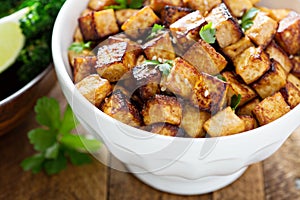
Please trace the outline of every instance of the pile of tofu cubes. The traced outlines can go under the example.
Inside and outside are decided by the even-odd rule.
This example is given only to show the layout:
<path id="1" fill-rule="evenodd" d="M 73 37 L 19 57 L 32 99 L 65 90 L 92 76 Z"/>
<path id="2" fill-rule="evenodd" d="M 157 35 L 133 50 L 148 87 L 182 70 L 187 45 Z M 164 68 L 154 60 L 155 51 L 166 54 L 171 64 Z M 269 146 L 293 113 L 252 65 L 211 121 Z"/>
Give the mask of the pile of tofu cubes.
<path id="1" fill-rule="evenodd" d="M 75 86 L 89 101 L 106 114 L 126 124 L 151 132 L 168 136 L 191 137 L 214 137 L 232 135 L 253 129 L 267 124 L 281 117 L 300 103 L 300 14 L 288 9 L 272 9 L 264 7 L 256 7 L 260 10 L 252 19 L 253 25 L 245 31 L 241 27 L 241 20 L 247 11 L 255 6 L 257 0 L 146 0 L 140 9 L 113 9 L 109 6 L 117 4 L 114 0 L 90 0 L 87 8 L 78 19 L 78 26 L 74 34 L 74 42 L 91 42 L 94 49 L 80 52 L 69 50 L 69 59 L 72 67 Z M 215 43 L 209 44 L 199 36 L 200 29 L 210 23 L 215 30 Z M 151 34 L 152 28 L 157 23 L 165 28 Z M 240 97 L 236 108 L 232 108 L 233 97 Z"/>

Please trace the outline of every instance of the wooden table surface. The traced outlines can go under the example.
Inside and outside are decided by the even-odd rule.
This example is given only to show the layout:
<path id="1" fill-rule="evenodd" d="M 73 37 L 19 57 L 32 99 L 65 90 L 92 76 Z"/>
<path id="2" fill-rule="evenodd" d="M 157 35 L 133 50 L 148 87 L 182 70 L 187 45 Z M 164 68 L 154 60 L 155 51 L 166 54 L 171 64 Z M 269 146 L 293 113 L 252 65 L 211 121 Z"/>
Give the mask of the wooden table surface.
<path id="1" fill-rule="evenodd" d="M 191 200 L 218 200 L 216 199 L 229 200 L 238 199 L 245 200 L 275 199 L 284 200 L 282 199 L 292 200 L 300 199 L 300 127 L 295 131 L 278 151 L 265 161 L 250 166 L 244 174 L 234 183 L 220 190 L 208 194 L 193 196 L 182 196 L 174 195 L 158 191 L 146 185 L 133 176 L 132 174 L 123 172 L 110 168 L 98 161 L 82 166 L 76 166 L 68 165 L 68 168 L 57 175 L 49 176 L 43 173 L 34 174 L 22 171 L 20 164 L 23 159 L 33 154 L 34 152 L 27 138 L 27 132 L 32 129 L 37 127 L 34 117 L 34 113 L 30 112 L 23 123 L 14 130 L 0 137 L 0 200 L 22 200 L 24 199 L 37 200 L 41 199 L 46 200 L 103 200 L 107 199 L 112 200 L 167 200 L 171 199 L 178 200 L 184 199 Z M 66 102 L 57 83 L 48 95 L 59 100 L 62 106 L 66 106 Z"/>

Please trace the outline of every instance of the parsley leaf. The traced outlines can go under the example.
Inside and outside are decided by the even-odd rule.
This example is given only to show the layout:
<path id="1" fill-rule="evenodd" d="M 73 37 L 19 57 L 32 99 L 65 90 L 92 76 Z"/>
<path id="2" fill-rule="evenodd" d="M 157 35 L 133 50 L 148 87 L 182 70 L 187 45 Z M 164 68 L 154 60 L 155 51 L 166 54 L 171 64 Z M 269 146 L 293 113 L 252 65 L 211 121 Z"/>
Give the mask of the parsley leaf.
<path id="1" fill-rule="evenodd" d="M 233 110 L 237 110 L 236 109 L 240 103 L 242 95 L 241 97 L 241 94 L 237 94 L 239 95 L 233 95 L 231 98 L 231 107 Z"/>
<path id="2" fill-rule="evenodd" d="M 30 170 L 34 173 L 39 173 L 43 168 L 48 175 L 57 173 L 66 168 L 68 160 L 73 164 L 83 164 L 91 162 L 90 156 L 86 153 L 93 151 L 97 151 L 101 145 L 98 140 L 88 139 L 82 135 L 76 135 L 70 132 L 78 125 L 78 121 L 74 118 L 73 113 L 69 105 L 66 108 L 63 114 L 63 117 L 60 116 L 60 108 L 57 100 L 52 98 L 42 97 L 37 102 L 34 109 L 36 113 L 36 119 L 39 124 L 42 125 L 42 128 L 37 128 L 32 130 L 28 133 L 28 137 L 35 150 L 39 152 L 37 154 L 23 160 L 21 164 L 22 168 L 26 171 Z"/>
<path id="3" fill-rule="evenodd" d="M 90 41 L 86 43 L 82 42 L 76 42 L 72 43 L 68 49 L 69 50 L 75 51 L 76 53 L 80 53 L 84 51 L 82 50 L 91 49 L 91 43 Z"/>
<path id="4" fill-rule="evenodd" d="M 211 44 L 215 43 L 216 37 L 215 38 L 216 30 L 215 28 L 212 28 L 212 22 L 209 22 L 209 23 L 202 27 L 200 31 L 199 32 L 201 39 L 202 39 L 206 42 L 210 44 Z"/>
<path id="5" fill-rule="evenodd" d="M 220 74 L 219 73 L 216 77 L 221 80 L 225 82 L 227 82 L 226 78 Z"/>
<path id="6" fill-rule="evenodd" d="M 162 63 L 156 60 L 145 60 L 143 63 L 143 64 L 156 65 L 157 68 L 158 66 L 158 68 L 162 73 L 163 75 L 168 76 L 170 72 L 173 65 L 173 61 L 171 60 L 167 60 L 163 62 L 165 63 Z"/>
<path id="7" fill-rule="evenodd" d="M 114 5 L 106 6 L 105 9 L 113 9 L 117 10 L 129 8 L 136 9 L 141 8 L 143 5 L 143 0 L 131 0 L 129 4 L 127 1 L 128 0 L 115 0 L 115 2 L 119 5 Z"/>
<path id="8" fill-rule="evenodd" d="M 163 25 L 155 24 L 154 24 L 151 30 L 151 31 L 150 35 L 145 39 L 148 40 L 154 38 L 157 34 L 165 28 Z"/>
<path id="9" fill-rule="evenodd" d="M 245 31 L 250 28 L 253 24 L 253 20 L 252 22 L 253 19 L 259 11 L 259 9 L 252 7 L 254 8 L 249 9 L 243 16 L 241 20 L 240 26 L 241 25 L 243 31 Z"/>

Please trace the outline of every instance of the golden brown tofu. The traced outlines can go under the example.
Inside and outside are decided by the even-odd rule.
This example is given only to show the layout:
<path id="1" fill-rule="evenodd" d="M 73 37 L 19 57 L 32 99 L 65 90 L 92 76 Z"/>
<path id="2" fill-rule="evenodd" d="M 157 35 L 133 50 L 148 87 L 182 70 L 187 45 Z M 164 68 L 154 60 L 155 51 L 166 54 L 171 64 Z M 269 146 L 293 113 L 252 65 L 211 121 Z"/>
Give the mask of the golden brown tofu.
<path id="1" fill-rule="evenodd" d="M 126 34 L 135 39 L 141 37 L 147 30 L 147 28 L 151 27 L 155 24 L 160 22 L 160 20 L 156 14 L 154 12 L 149 6 L 146 6 L 140 10 L 134 15 L 132 16 L 127 20 L 124 23 L 121 27 L 122 30 L 125 31 Z"/>
<path id="2" fill-rule="evenodd" d="M 248 102 L 244 105 L 238 108 L 236 112 L 239 116 L 244 115 L 254 116 L 253 115 L 252 110 L 253 112 L 253 110 L 260 101 L 258 98 L 256 98 L 254 99 L 249 102 Z"/>
<path id="3" fill-rule="evenodd" d="M 253 24 L 249 29 L 245 31 L 245 33 L 256 45 L 261 46 L 264 48 L 269 44 L 274 37 L 275 36 L 278 25 L 278 23 L 276 21 L 269 17 L 263 12 L 258 12 L 254 18 L 253 20 Z"/>
<path id="4" fill-rule="evenodd" d="M 100 109 L 105 113 L 113 118 L 131 126 L 138 127 L 140 126 L 142 122 L 140 114 L 138 110 L 120 90 L 115 90 L 110 97 L 106 98 L 102 104 L 101 105 Z"/>
<path id="5" fill-rule="evenodd" d="M 233 62 L 235 67 L 236 73 L 241 76 L 241 77 L 247 85 L 259 79 L 265 72 L 269 70 L 271 63 L 268 56 L 263 50 L 261 47 L 256 48 L 254 47 L 250 47 L 236 57 Z"/>
<path id="6" fill-rule="evenodd" d="M 257 121 L 251 116 L 247 115 L 243 115 L 238 117 L 243 120 L 245 125 L 245 130 L 243 131 L 247 131 L 257 128 L 258 124 L 257 126 Z"/>
<path id="7" fill-rule="evenodd" d="M 200 39 L 200 40 L 190 47 L 187 51 L 183 56 L 183 58 L 196 68 L 199 72 L 204 72 L 212 75 L 216 75 L 218 74 L 226 67 L 227 63 L 226 59 L 219 53 L 210 45 L 204 41 Z"/>
<path id="8" fill-rule="evenodd" d="M 184 129 L 189 136 L 195 138 L 203 137 L 205 136 L 205 132 L 203 128 L 203 124 L 209 119 L 211 115 L 207 112 L 199 110 L 199 108 L 193 106 L 187 103 L 183 106 L 183 115 L 180 127 Z"/>
<path id="9" fill-rule="evenodd" d="M 103 42 L 100 44 L 106 45 L 104 44 L 108 45 L 120 42 L 126 42 L 128 46 L 127 48 L 127 52 L 131 52 L 131 51 L 137 54 L 138 55 L 142 53 L 143 51 L 143 50 L 140 44 L 134 41 L 133 41 L 126 36 L 126 34 L 117 34 L 119 35 L 110 36 Z"/>
<path id="10" fill-rule="evenodd" d="M 276 35 L 275 37 L 277 42 L 288 54 L 293 55 L 300 51 L 300 14 L 299 14 L 295 12 L 290 12 L 289 15 L 280 21 L 279 24 Z"/>
<path id="11" fill-rule="evenodd" d="M 299 79 L 300 77 L 300 56 L 294 56 L 291 60 L 293 66 L 292 70 L 292 74 L 298 77 Z"/>
<path id="12" fill-rule="evenodd" d="M 250 0 L 250 2 L 254 5 L 259 2 L 261 1 L 259 0 Z"/>
<path id="13" fill-rule="evenodd" d="M 149 5 L 155 12 L 160 13 L 166 5 L 167 6 L 176 6 L 180 7 L 184 5 L 183 4 L 182 0 L 150 0 L 150 4 Z"/>
<path id="14" fill-rule="evenodd" d="M 291 10 L 287 9 L 273 9 L 265 7 L 259 7 L 259 9 L 263 12 L 264 12 L 270 17 L 274 20 L 278 22 L 284 18 L 288 16 L 289 12 L 291 12 Z"/>
<path id="15" fill-rule="evenodd" d="M 150 60 L 163 60 L 161 61 L 167 60 L 171 60 L 175 59 L 175 50 L 174 50 L 170 36 L 168 32 L 164 32 L 164 33 L 147 42 L 143 45 L 144 53 L 145 54 L 147 59 Z"/>
<path id="16" fill-rule="evenodd" d="M 112 35 L 118 32 L 119 28 L 116 20 L 114 10 L 112 9 L 106 9 L 108 10 L 104 10 L 92 12 L 86 15 L 79 18 L 78 20 L 80 29 L 83 37 L 85 41 L 90 41 L 98 40 L 107 36 Z"/>
<path id="17" fill-rule="evenodd" d="M 108 94 L 111 93 L 112 89 L 112 88 L 110 84 L 106 79 L 102 79 L 99 75 L 95 74 L 93 74 L 86 77 L 77 83 L 76 84 L 75 86 L 84 97 L 93 104 L 98 107 Z"/>
<path id="18" fill-rule="evenodd" d="M 287 82 L 284 88 L 283 87 L 280 91 L 285 100 L 289 105 L 291 109 L 292 109 L 297 106 L 300 102 L 300 90 L 290 82 Z"/>
<path id="19" fill-rule="evenodd" d="M 178 125 L 181 123 L 182 115 L 182 111 L 181 104 L 177 101 L 176 97 L 167 96 L 163 95 L 159 95 L 157 94 L 153 98 L 148 100 L 145 105 L 142 111 L 142 114 L 144 118 L 144 122 L 146 125 L 150 125 L 150 124 L 162 122 L 167 123 L 174 125 Z"/>
<path id="20" fill-rule="evenodd" d="M 176 126 L 166 123 L 157 123 L 150 125 L 146 130 L 150 132 L 166 136 L 173 136 L 171 137 L 179 136 L 183 136 L 182 130 L 180 130 L 178 126 Z"/>
<path id="21" fill-rule="evenodd" d="M 278 62 L 283 68 L 286 74 L 288 74 L 291 70 L 293 68 L 293 64 L 286 53 L 274 42 L 276 41 L 272 41 L 268 46 L 266 49 L 266 52 L 269 56 L 271 58 Z"/>
<path id="22" fill-rule="evenodd" d="M 85 49 L 81 52 L 77 52 L 72 50 L 68 50 L 68 59 L 71 66 L 74 67 L 74 62 L 76 57 L 81 57 L 90 56 L 94 55 L 89 51 L 91 50 Z"/>
<path id="23" fill-rule="evenodd" d="M 98 11 L 105 9 L 105 7 L 115 4 L 115 1 L 113 0 L 89 0 L 88 7 L 89 8 L 93 10 Z"/>
<path id="24" fill-rule="evenodd" d="M 97 74 L 96 70 L 95 68 L 97 59 L 96 56 L 86 56 L 82 57 L 76 57 L 74 60 L 74 68 L 73 72 L 74 76 L 74 82 L 75 84 L 82 80 L 84 78 L 92 74 Z"/>
<path id="25" fill-rule="evenodd" d="M 170 25 L 179 19 L 185 16 L 193 11 L 192 9 L 187 8 L 183 7 L 171 6 L 165 6 L 161 13 L 161 17 L 162 23 L 166 28 L 169 28 Z"/>
<path id="26" fill-rule="evenodd" d="M 241 97 L 241 100 L 239 104 L 239 106 L 241 106 L 245 104 L 247 102 L 251 100 L 257 96 L 257 95 L 253 89 L 252 89 L 247 85 L 241 82 L 239 79 L 233 72 L 229 71 L 226 71 L 222 73 L 222 76 L 225 78 L 229 88 L 228 87 L 227 99 L 228 105 L 231 105 L 231 100 L 232 96 L 236 95 L 237 97 L 240 93 Z"/>
<path id="27" fill-rule="evenodd" d="M 250 0 L 224 0 L 223 2 L 226 4 L 229 9 L 231 13 L 234 17 L 239 18 L 243 16 L 243 14 L 253 6 Z"/>
<path id="28" fill-rule="evenodd" d="M 299 79 L 295 76 L 292 74 L 288 74 L 287 81 L 291 82 L 295 87 L 297 87 L 298 90 L 300 90 L 300 79 Z"/>
<path id="29" fill-rule="evenodd" d="M 243 33 L 238 23 L 231 15 L 229 11 L 224 3 L 221 3 L 221 4 L 214 8 L 212 10 L 205 19 L 206 19 L 207 22 L 212 22 L 212 28 L 213 26 L 216 30 L 216 39 L 220 47 L 223 48 L 237 42 L 243 35 Z"/>
<path id="30" fill-rule="evenodd" d="M 279 91 L 271 96 L 268 97 L 264 99 L 254 108 L 253 112 L 260 125 L 261 126 L 265 125 L 279 118 L 285 114 L 290 111 L 290 106 L 285 102 L 284 98 Z"/>
<path id="31" fill-rule="evenodd" d="M 125 73 L 132 69 L 135 66 L 138 55 L 135 51 L 128 51 L 128 46 L 129 46 L 127 42 L 117 42 L 119 43 L 114 43 L 109 45 L 105 45 L 98 48 L 97 59 L 97 64 L 96 69 L 99 75 L 104 78 L 108 79 L 110 82 L 114 82 L 120 80 Z"/>
<path id="32" fill-rule="evenodd" d="M 225 82 L 216 77 L 204 73 L 200 73 L 200 75 L 193 89 L 192 101 L 194 105 L 198 106 L 199 108 L 200 109 L 212 113 L 210 114 L 214 114 L 220 110 L 222 110 L 225 105 L 226 107 L 226 100 L 228 89 L 228 84 Z"/>
<path id="33" fill-rule="evenodd" d="M 265 73 L 259 80 L 252 84 L 252 88 L 258 93 L 261 98 L 265 98 L 272 95 L 276 92 L 280 90 L 281 88 L 285 86 L 287 77 L 285 72 L 282 67 L 278 62 L 274 61 L 275 62 L 272 62 L 270 70 Z"/>
<path id="34" fill-rule="evenodd" d="M 76 27 L 75 32 L 73 38 L 73 42 L 83 42 L 83 40 L 84 40 L 79 27 Z"/>
<path id="35" fill-rule="evenodd" d="M 167 89 L 174 93 L 174 94 L 179 95 L 186 99 L 190 99 L 192 95 L 194 86 L 199 78 L 200 74 L 194 67 L 178 56 L 174 61 L 170 72 L 168 76 L 164 79 L 162 79 L 161 87 L 163 91 L 164 90 Z"/>
<path id="36" fill-rule="evenodd" d="M 243 120 L 239 118 L 231 108 L 232 107 L 226 107 L 226 108 L 219 112 L 204 123 L 204 128 L 208 134 L 212 137 L 224 136 L 236 134 L 241 132 L 245 130 L 245 124 Z"/>
<path id="37" fill-rule="evenodd" d="M 119 9 L 121 10 L 116 10 L 115 13 L 118 25 L 120 25 L 120 26 L 132 16 L 134 16 L 138 11 L 138 9 Z"/>
<path id="38" fill-rule="evenodd" d="M 223 2 L 220 0 L 183 0 L 183 1 L 188 7 L 193 9 L 195 10 L 199 10 L 202 15 L 205 16 L 215 7 L 221 3 Z"/>
<path id="39" fill-rule="evenodd" d="M 245 50 L 250 47 L 254 47 L 254 45 L 251 41 L 247 36 L 245 36 L 235 43 L 226 47 L 222 49 L 223 53 L 227 56 L 232 60 L 233 60 L 240 54 Z"/>

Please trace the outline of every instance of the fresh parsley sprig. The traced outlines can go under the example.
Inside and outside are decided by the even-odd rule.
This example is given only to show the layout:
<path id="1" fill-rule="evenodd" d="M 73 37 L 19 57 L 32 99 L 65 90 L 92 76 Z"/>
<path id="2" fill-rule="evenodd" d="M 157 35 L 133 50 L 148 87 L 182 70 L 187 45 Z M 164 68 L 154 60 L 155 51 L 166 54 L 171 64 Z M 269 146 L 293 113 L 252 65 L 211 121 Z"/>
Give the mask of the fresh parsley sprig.
<path id="1" fill-rule="evenodd" d="M 253 19 L 257 14 L 259 11 L 259 9 L 252 7 L 254 8 L 249 9 L 243 16 L 240 23 L 241 26 L 243 31 L 245 32 L 247 29 L 251 28 L 251 27 L 253 24 Z"/>
<path id="2" fill-rule="evenodd" d="M 168 76 L 171 70 L 173 65 L 173 61 L 171 60 L 167 60 L 162 63 L 156 60 L 145 60 L 143 64 L 156 65 L 157 68 L 158 66 L 158 68 L 162 73 L 164 76 Z"/>
<path id="3" fill-rule="evenodd" d="M 91 49 L 91 41 L 85 43 L 83 42 L 73 42 L 68 49 L 69 50 L 75 51 L 76 53 L 80 53 L 84 51 L 85 50 Z"/>
<path id="4" fill-rule="evenodd" d="M 239 105 L 241 101 L 242 96 L 240 95 L 242 94 L 237 94 L 239 95 L 233 95 L 231 98 L 231 105 L 230 105 L 233 111 L 234 110 L 235 111 Z"/>
<path id="5" fill-rule="evenodd" d="M 154 24 L 151 30 L 151 31 L 150 35 L 145 39 L 148 40 L 154 38 L 157 34 L 165 28 L 163 25 L 155 24 Z"/>
<path id="6" fill-rule="evenodd" d="M 201 38 L 201 39 L 210 44 L 216 43 L 215 42 L 216 38 L 215 33 L 216 35 L 216 29 L 212 27 L 212 22 L 209 22 L 209 23 L 202 27 L 200 31 L 199 30 L 199 34 Z"/>
<path id="7" fill-rule="evenodd" d="M 115 0 L 115 2 L 119 5 L 114 5 L 106 6 L 105 9 L 113 9 L 117 10 L 129 8 L 136 9 L 141 8 L 143 5 L 143 0 L 131 0 L 128 4 L 128 1 L 126 0 Z"/>
<path id="8" fill-rule="evenodd" d="M 56 99 L 46 97 L 42 97 L 37 102 L 34 108 L 36 115 L 36 120 L 42 127 L 31 130 L 28 134 L 29 141 L 37 152 L 36 154 L 23 160 L 21 164 L 22 168 L 26 171 L 30 169 L 33 173 L 37 173 L 44 169 L 48 175 L 55 174 L 66 168 L 68 160 L 75 165 L 79 165 L 91 162 L 91 158 L 88 153 L 89 152 L 98 150 L 102 144 L 98 140 L 88 139 L 84 136 L 71 133 L 71 132 L 78 124 L 77 120 L 73 117 L 73 113 L 69 105 L 66 108 L 61 119 L 59 103 Z"/>

